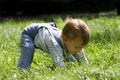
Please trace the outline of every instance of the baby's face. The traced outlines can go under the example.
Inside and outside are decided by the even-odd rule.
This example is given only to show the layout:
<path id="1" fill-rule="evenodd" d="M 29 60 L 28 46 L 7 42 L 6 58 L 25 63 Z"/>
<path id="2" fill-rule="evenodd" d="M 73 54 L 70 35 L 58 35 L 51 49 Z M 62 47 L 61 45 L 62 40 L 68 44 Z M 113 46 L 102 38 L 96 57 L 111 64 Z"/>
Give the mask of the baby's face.
<path id="1" fill-rule="evenodd" d="M 81 51 L 83 47 L 82 43 L 83 43 L 82 39 L 78 38 L 73 39 L 75 40 L 71 40 L 67 39 L 64 43 L 66 47 L 69 52 L 69 53 L 74 54 L 75 54 Z"/>

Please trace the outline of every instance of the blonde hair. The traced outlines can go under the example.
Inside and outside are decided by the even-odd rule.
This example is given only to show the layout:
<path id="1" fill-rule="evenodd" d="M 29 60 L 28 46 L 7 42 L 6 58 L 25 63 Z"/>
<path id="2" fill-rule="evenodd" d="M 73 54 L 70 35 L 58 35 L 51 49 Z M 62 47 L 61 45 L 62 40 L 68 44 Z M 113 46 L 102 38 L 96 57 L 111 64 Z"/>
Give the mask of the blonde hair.
<path id="1" fill-rule="evenodd" d="M 88 44 L 90 37 L 90 31 L 87 25 L 86 24 L 83 20 L 77 19 L 67 18 L 65 21 L 65 25 L 62 31 L 62 35 L 66 36 L 68 39 L 72 40 L 76 38 L 77 37 L 81 37 L 83 40 L 83 45 L 84 45 Z"/>

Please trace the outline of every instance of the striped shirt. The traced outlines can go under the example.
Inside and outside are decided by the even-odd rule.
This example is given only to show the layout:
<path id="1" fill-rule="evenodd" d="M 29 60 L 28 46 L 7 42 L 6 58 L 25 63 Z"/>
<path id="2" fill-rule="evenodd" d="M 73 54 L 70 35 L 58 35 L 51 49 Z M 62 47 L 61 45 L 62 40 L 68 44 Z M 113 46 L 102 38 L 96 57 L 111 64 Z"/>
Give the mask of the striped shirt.
<path id="1" fill-rule="evenodd" d="M 55 23 L 35 23 L 31 25 L 34 26 L 32 27 L 37 26 L 36 29 L 37 30 L 32 32 L 34 33 L 35 31 L 35 35 L 33 35 L 34 43 L 37 48 L 39 48 L 44 51 L 50 54 L 51 54 L 53 62 L 54 62 L 55 66 L 64 67 L 65 65 L 64 60 L 69 61 L 76 61 L 80 62 L 85 61 L 87 64 L 88 62 L 86 58 L 83 50 L 78 53 L 74 55 L 71 54 L 67 52 L 64 46 L 64 45 L 61 40 L 61 32 L 63 32 L 59 29 L 57 27 Z"/>

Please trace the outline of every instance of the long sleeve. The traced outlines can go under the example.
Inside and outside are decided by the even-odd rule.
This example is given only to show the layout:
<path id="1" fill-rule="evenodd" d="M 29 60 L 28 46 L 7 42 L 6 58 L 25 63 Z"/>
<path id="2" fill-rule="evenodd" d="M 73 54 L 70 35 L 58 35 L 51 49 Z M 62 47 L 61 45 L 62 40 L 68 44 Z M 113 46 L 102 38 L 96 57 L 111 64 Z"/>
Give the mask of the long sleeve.
<path id="1" fill-rule="evenodd" d="M 83 48 L 80 52 L 74 55 L 77 60 L 80 64 L 84 62 L 87 64 L 88 64 L 88 61 L 85 55 L 84 49 Z"/>
<path id="2" fill-rule="evenodd" d="M 47 40 L 45 41 L 47 45 L 49 52 L 51 55 L 53 62 L 55 66 L 64 67 L 65 66 L 64 62 L 63 58 L 64 60 L 63 55 L 63 50 L 54 37 L 50 32 L 50 35 L 46 37 L 48 38 L 44 40 Z M 49 40 L 49 41 L 48 42 L 48 40 Z"/>
<path id="3" fill-rule="evenodd" d="M 64 51 L 63 55 L 66 61 L 68 61 L 75 62 L 76 60 L 76 58 L 71 54 L 64 50 Z"/>
<path id="4" fill-rule="evenodd" d="M 63 52 L 59 47 L 58 45 L 55 45 L 57 43 L 54 43 L 54 45 L 54 46 L 49 47 L 50 52 L 53 62 L 55 66 L 64 67 L 65 66 L 64 62 L 63 58 L 64 60 L 63 56 Z"/>

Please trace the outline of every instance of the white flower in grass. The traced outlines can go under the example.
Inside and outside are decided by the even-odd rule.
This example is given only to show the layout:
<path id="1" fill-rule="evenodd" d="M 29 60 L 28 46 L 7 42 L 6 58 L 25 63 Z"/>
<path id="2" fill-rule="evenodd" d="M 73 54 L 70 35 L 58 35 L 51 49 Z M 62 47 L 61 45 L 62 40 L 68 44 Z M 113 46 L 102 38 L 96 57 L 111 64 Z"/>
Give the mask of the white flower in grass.
<path id="1" fill-rule="evenodd" d="M 15 74 L 14 73 L 13 78 L 17 78 L 17 75 Z"/>
<path id="2" fill-rule="evenodd" d="M 8 58 L 8 62 L 12 61 L 11 60 L 11 58 Z"/>

